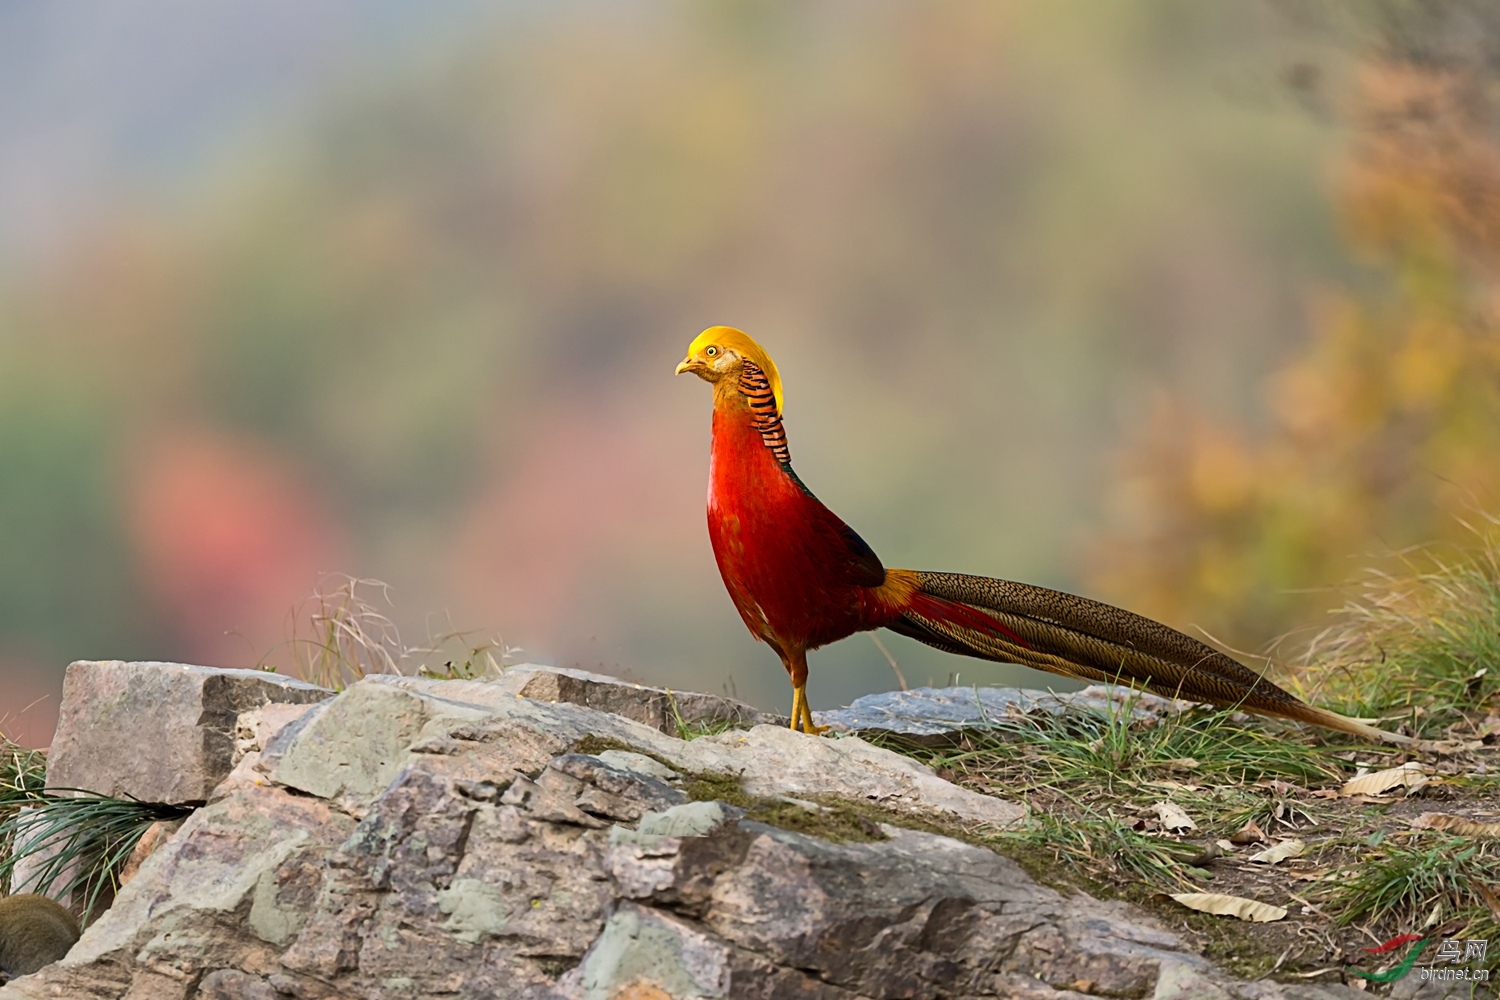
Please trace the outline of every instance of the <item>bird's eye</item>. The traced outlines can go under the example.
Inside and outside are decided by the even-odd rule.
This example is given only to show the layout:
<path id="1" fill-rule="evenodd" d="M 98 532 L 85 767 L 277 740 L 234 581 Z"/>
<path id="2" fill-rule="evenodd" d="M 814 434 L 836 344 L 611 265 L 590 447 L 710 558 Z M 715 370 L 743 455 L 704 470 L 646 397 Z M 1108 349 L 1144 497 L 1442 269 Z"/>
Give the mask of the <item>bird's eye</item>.
<path id="1" fill-rule="evenodd" d="M 716 346 L 709 346 L 705 351 L 706 356 L 713 357 L 719 353 L 719 348 Z"/>

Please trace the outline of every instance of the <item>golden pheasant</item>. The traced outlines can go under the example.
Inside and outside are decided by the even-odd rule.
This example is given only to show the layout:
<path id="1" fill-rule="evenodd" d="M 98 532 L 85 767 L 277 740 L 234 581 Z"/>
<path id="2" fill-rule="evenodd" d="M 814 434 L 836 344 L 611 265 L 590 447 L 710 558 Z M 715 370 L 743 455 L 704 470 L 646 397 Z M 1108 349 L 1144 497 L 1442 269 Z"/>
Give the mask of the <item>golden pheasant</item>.
<path id="1" fill-rule="evenodd" d="M 727 590 L 751 633 L 778 653 L 794 687 L 791 728 L 818 733 L 806 696 L 807 652 L 857 632 L 884 627 L 943 650 L 1099 682 L 1121 682 L 1166 696 L 1284 717 L 1374 739 L 1406 739 L 1304 702 L 1227 655 L 1158 622 L 1100 602 L 1028 584 L 971 575 L 886 568 L 864 540 L 817 499 L 793 470 L 782 420 L 783 387 L 775 364 L 756 342 L 736 328 L 709 327 L 693 341 L 675 372 L 696 374 L 713 385 L 714 403 L 707 517 L 712 546 Z"/>

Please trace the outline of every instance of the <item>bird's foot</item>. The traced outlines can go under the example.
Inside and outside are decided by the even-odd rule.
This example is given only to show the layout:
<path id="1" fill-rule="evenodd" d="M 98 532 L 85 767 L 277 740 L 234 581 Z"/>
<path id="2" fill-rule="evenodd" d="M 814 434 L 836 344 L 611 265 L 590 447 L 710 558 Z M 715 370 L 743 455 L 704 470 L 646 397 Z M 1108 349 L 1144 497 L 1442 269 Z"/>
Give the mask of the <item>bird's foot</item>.
<path id="1" fill-rule="evenodd" d="M 791 728 L 795 730 L 799 729 L 803 732 L 810 735 L 819 735 L 828 730 L 830 726 L 818 726 L 814 721 L 804 687 L 794 688 L 794 701 Z"/>

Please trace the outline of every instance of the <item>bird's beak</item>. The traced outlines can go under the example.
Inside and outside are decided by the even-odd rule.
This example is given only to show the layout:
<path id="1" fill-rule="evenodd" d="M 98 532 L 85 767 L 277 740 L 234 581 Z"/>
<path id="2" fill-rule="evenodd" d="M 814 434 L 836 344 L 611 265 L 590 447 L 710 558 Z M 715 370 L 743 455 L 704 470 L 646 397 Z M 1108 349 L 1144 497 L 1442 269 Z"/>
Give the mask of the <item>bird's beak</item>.
<path id="1" fill-rule="evenodd" d="M 690 356 L 682 361 L 675 369 L 675 374 L 679 375 L 688 372 L 700 369 L 703 364 Z"/>

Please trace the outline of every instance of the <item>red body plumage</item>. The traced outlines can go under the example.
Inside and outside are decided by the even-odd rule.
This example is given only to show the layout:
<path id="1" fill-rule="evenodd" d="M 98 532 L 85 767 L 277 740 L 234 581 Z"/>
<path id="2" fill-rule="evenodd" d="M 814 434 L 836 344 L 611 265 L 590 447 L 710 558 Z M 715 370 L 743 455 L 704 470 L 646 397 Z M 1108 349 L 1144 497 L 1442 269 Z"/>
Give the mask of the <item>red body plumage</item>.
<path id="1" fill-rule="evenodd" d="M 847 525 L 812 495 L 766 446 L 749 407 L 729 398 L 715 406 L 707 519 L 714 552 L 726 587 L 750 630 L 781 652 L 805 651 L 890 622 L 900 611 L 881 590 L 887 576 L 878 558 Z"/>

